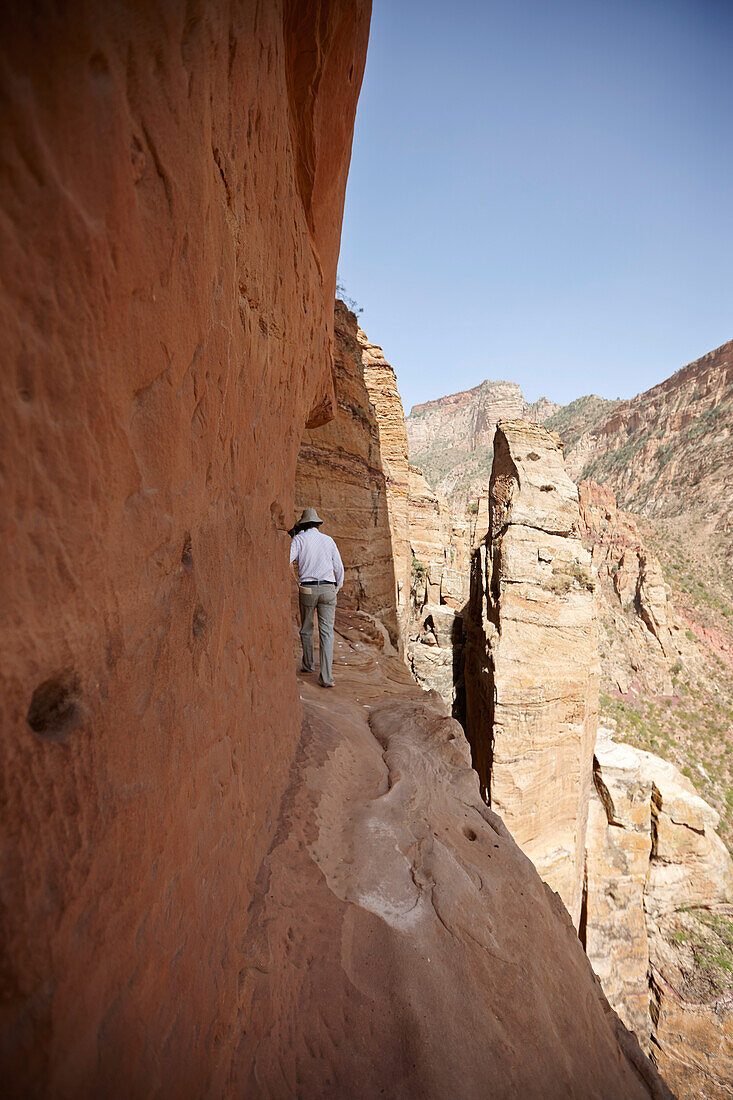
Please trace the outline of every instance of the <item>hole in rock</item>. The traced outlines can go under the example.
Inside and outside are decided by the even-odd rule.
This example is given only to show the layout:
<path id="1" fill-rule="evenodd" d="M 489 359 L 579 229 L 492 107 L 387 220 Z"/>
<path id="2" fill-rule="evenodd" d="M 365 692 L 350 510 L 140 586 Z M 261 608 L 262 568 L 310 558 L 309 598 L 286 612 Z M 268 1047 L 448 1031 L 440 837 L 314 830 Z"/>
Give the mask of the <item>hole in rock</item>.
<path id="1" fill-rule="evenodd" d="M 554 491 L 555 487 L 552 485 L 547 484 L 541 486 L 540 489 L 541 492 L 547 492 Z"/>
<path id="2" fill-rule="evenodd" d="M 464 825 L 462 828 L 463 835 L 470 841 L 473 842 L 477 840 L 477 835 L 473 829 L 468 826 Z"/>
<path id="3" fill-rule="evenodd" d="M 534 452 L 530 452 L 527 457 L 530 460 L 535 461 L 537 461 L 541 458 L 538 454 Z"/>
<path id="4" fill-rule="evenodd" d="M 109 65 L 106 57 L 102 52 L 98 51 L 91 55 L 89 62 L 90 71 L 97 76 L 106 76 L 109 72 Z"/>
<path id="5" fill-rule="evenodd" d="M 27 715 L 27 722 L 32 731 L 40 737 L 51 739 L 58 739 L 66 736 L 80 724 L 82 719 L 82 711 L 78 701 L 78 683 L 71 673 L 61 672 L 41 683 L 33 693 Z"/>
<path id="6" fill-rule="evenodd" d="M 187 570 L 191 570 L 193 566 L 192 542 L 190 533 L 186 532 L 181 555 L 181 562 Z"/>
<path id="7" fill-rule="evenodd" d="M 202 605 L 198 604 L 194 612 L 192 627 L 194 638 L 198 638 L 205 630 L 208 622 L 206 613 Z"/>

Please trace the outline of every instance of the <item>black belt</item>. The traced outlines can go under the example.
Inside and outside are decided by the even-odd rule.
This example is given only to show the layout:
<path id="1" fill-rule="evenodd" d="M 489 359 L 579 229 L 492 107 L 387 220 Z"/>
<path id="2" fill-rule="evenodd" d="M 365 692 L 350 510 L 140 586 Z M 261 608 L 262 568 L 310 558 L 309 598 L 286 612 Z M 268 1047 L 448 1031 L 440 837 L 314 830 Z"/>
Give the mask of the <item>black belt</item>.
<path id="1" fill-rule="evenodd" d="M 337 582 L 333 581 L 323 580 L 324 581 L 310 580 L 304 580 L 299 582 L 301 586 L 302 585 L 322 585 L 322 584 L 335 586 Z"/>

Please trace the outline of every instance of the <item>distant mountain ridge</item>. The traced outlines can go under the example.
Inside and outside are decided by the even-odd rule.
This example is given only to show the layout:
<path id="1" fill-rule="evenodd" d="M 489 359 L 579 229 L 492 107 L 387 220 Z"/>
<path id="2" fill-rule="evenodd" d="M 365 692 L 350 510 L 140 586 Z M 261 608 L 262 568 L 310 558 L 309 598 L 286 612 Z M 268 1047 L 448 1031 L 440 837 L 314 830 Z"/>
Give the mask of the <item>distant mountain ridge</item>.
<path id="1" fill-rule="evenodd" d="M 411 462 L 420 467 L 430 483 L 456 504 L 464 503 L 487 486 L 492 460 L 493 436 L 497 420 L 519 418 L 540 422 L 559 433 L 564 443 L 568 472 L 577 481 L 588 478 L 612 484 L 621 504 L 650 516 L 673 516 L 690 506 L 702 511 L 717 532 L 730 533 L 733 529 L 733 340 L 677 371 L 670 378 L 629 400 L 613 401 L 589 394 L 561 407 L 544 398 L 530 405 L 515 382 L 486 380 L 474 388 L 414 406 L 406 421 Z"/>
<path id="2" fill-rule="evenodd" d="M 526 401 L 517 383 L 504 380 L 485 380 L 476 387 L 435 400 L 414 406 L 405 421 L 411 462 L 419 466 L 432 486 L 455 502 L 476 495 L 488 481 L 492 461 L 494 432 L 499 419 L 525 419 L 542 422 L 561 408 L 544 397 L 531 404 Z"/>
<path id="3" fill-rule="evenodd" d="M 686 366 L 661 383 L 631 399 L 616 403 L 605 415 L 595 414 L 576 438 L 566 440 L 566 466 L 573 479 L 591 478 L 612 483 L 622 505 L 651 516 L 673 516 L 689 506 L 702 506 L 711 515 L 715 515 L 717 530 L 729 532 L 733 529 L 733 340 Z M 561 431 L 559 410 L 547 424 Z"/>

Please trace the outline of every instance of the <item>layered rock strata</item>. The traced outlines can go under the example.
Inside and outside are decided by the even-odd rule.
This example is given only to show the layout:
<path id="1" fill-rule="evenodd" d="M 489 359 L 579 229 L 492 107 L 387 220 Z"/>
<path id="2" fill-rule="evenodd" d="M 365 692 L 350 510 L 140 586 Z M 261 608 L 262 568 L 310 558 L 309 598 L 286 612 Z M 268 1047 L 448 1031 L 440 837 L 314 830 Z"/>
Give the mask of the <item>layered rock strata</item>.
<path id="1" fill-rule="evenodd" d="M 384 473 L 395 584 L 395 600 L 400 645 L 404 645 L 407 629 L 410 599 L 411 557 L 409 539 L 409 495 L 410 489 L 408 447 L 403 408 L 394 370 L 386 360 L 381 348 L 371 342 L 360 328 L 357 335 L 361 350 L 362 376 L 375 413 L 382 468 Z"/>
<path id="2" fill-rule="evenodd" d="M 404 655 L 418 683 L 429 690 L 436 689 L 455 715 L 463 714 L 463 612 L 468 599 L 469 557 L 469 521 L 452 513 L 447 501 L 431 489 L 420 470 L 409 465 L 403 412 L 394 372 L 378 346 L 372 343 L 357 325 L 356 316 L 337 300 L 335 374 L 337 415 L 334 421 L 304 432 L 296 472 L 296 513 L 309 504 L 316 506 L 326 523 L 323 529 L 335 536 L 344 561 L 345 579 L 342 599 L 352 608 L 368 611 L 384 623 L 396 648 Z"/>
<path id="3" fill-rule="evenodd" d="M 602 729 L 596 746 L 587 842 L 587 889 L 584 934 L 588 955 L 612 1005 L 653 1056 L 669 1084 L 680 1097 L 728 1097 L 733 1063 L 733 984 L 729 981 L 733 954 L 733 860 L 715 831 L 719 815 L 697 795 L 691 783 L 672 765 L 651 754 L 613 741 Z"/>
<path id="4" fill-rule="evenodd" d="M 519 1097 L 671 1097 L 658 1075 L 607 1004 L 562 904 L 540 879 L 499 818 L 483 803 L 463 732 L 436 695 L 419 690 L 402 662 L 371 641 L 379 636 L 364 615 L 337 613 L 336 686 L 324 706 L 323 693 L 308 676 L 300 681 L 304 717 L 301 741 L 274 841 L 261 867 L 261 888 L 244 948 L 247 961 L 239 980 L 242 1025 L 237 1061 L 228 1083 L 232 1094 L 430 1098 Z"/>
<path id="5" fill-rule="evenodd" d="M 247 967 L 242 951 L 258 869 L 271 844 L 300 731 L 299 699 L 291 664 L 287 525 L 302 425 L 332 417 L 332 317 L 343 198 L 370 17 L 367 0 L 325 0 L 317 6 L 286 2 L 135 5 L 78 3 L 64 8 L 43 0 L 36 5 L 5 4 L 1 14 L 2 127 L 0 315 L 3 345 L 0 511 L 5 558 L 0 587 L 2 745 L 0 759 L 2 974 L 0 1054 L 5 1095 L 223 1095 L 241 1033 L 239 976 Z"/>
<path id="6" fill-rule="evenodd" d="M 483 793 L 546 880 L 557 890 L 577 923 L 580 916 L 584 868 L 585 835 L 597 717 L 598 680 L 596 605 L 590 555 L 582 545 L 578 492 L 564 470 L 560 437 L 526 421 L 505 421 L 497 427 L 489 495 L 489 529 L 473 555 L 466 666 L 466 727 Z"/>
<path id="7" fill-rule="evenodd" d="M 325 425 L 306 430 L 302 438 L 295 478 L 295 511 L 297 516 L 305 506 L 315 506 L 324 522 L 323 530 L 336 538 L 345 569 L 343 597 L 354 608 L 368 611 L 384 623 L 394 644 L 398 645 L 399 633 L 397 607 L 398 591 L 393 550 L 393 522 L 389 514 L 384 460 L 382 456 L 380 426 L 365 383 L 362 345 L 355 315 L 338 299 L 335 308 L 335 343 L 334 380 L 337 410 L 335 418 Z"/>
<path id="8" fill-rule="evenodd" d="M 729 479 L 733 461 L 733 433 L 730 426 L 733 407 L 733 340 L 683 368 L 662 383 L 629 400 L 618 403 L 578 438 L 568 452 L 568 469 L 572 476 L 610 481 L 623 505 L 651 515 L 676 515 L 682 507 L 698 507 L 707 524 L 729 534 L 733 528 L 733 498 Z"/>

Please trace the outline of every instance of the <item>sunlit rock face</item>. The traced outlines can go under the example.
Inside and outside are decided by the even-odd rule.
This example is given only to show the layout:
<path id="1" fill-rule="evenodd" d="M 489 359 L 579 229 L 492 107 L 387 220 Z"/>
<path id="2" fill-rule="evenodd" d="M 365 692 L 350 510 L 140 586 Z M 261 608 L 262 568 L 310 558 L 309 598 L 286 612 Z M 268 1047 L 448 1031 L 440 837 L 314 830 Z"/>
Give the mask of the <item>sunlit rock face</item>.
<path id="1" fill-rule="evenodd" d="M 733 963 L 733 861 L 715 830 L 719 817 L 673 765 L 649 753 L 613 741 L 608 732 L 601 729 L 595 749 L 594 776 L 587 839 L 587 894 L 585 904 L 584 931 L 587 953 L 612 1005 L 650 1053 L 679 1097 L 726 1096 L 733 1052 L 730 968 Z"/>
<path id="2" fill-rule="evenodd" d="M 375 413 L 382 469 L 384 474 L 395 585 L 395 599 L 398 625 L 399 647 L 403 652 L 406 639 L 410 600 L 411 560 L 409 537 L 409 494 L 410 490 L 408 446 L 402 402 L 397 386 L 395 371 L 385 358 L 381 347 L 371 342 L 360 328 L 356 336 L 360 344 L 363 380 Z"/>
<path id="3" fill-rule="evenodd" d="M 589 552 L 582 547 L 577 488 L 565 473 L 559 437 L 536 424 L 508 420 L 497 427 L 489 495 L 489 531 L 474 553 L 466 673 L 467 731 L 484 793 L 543 876 L 562 896 L 576 923 L 580 916 L 587 814 L 597 720 L 598 668 L 595 587 Z"/>
<path id="4" fill-rule="evenodd" d="M 673 694 L 671 669 L 680 652 L 683 626 L 676 617 L 670 601 L 670 590 L 664 579 L 659 562 L 644 541 L 635 518 L 619 509 L 612 488 L 589 480 L 579 484 L 580 503 L 584 542 L 591 549 L 593 566 L 598 575 L 599 614 L 605 634 L 602 655 L 602 670 L 606 688 L 625 694 L 632 689 L 641 694 Z"/>
<path id="5" fill-rule="evenodd" d="M 729 429 L 733 396 L 733 340 L 691 363 L 651 389 L 593 416 L 593 423 L 575 435 L 568 451 L 568 471 L 578 479 L 592 477 L 612 484 L 622 505 L 648 515 L 676 516 L 682 512 L 693 514 L 708 531 L 730 531 L 732 500 L 725 486 L 733 455 L 733 437 Z"/>
<path id="6" fill-rule="evenodd" d="M 370 5 L 360 0 L 327 0 L 319 5 L 212 1 L 204 4 L 73 3 L 42 3 L 4 5 L 0 18 L 3 96 L 0 305 L 3 346 L 0 503 L 5 561 L 0 581 L 2 710 L 3 1085 L 16 1095 L 224 1095 L 232 1052 L 239 1041 L 239 974 L 246 965 L 241 950 L 257 869 L 269 847 L 300 728 L 300 708 L 291 655 L 287 533 L 297 453 L 304 425 L 333 417 L 332 334 L 336 262 L 355 108 L 365 57 Z"/>

